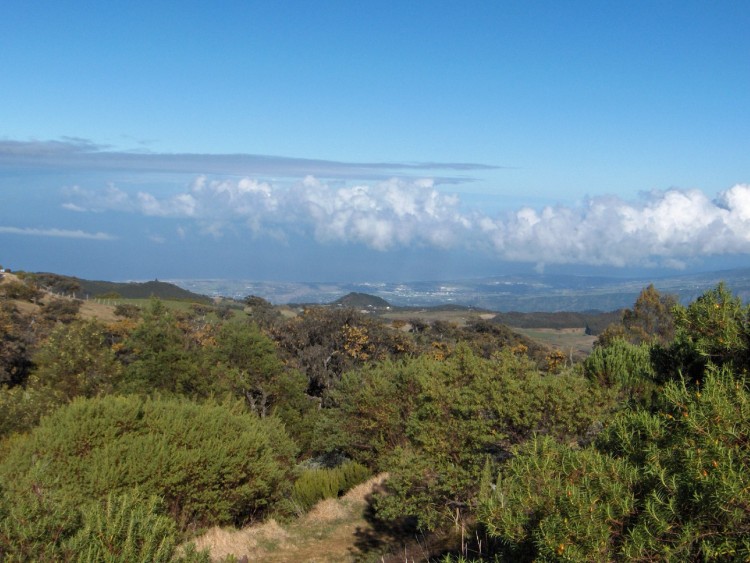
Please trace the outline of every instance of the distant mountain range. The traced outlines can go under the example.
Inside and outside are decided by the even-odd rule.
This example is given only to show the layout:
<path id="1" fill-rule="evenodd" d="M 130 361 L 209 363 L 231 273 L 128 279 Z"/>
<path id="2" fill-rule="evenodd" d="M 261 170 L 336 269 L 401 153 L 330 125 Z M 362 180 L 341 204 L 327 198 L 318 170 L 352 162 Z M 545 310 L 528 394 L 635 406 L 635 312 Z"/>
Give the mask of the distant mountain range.
<path id="1" fill-rule="evenodd" d="M 632 306 L 640 291 L 651 283 L 661 292 L 675 295 L 684 303 L 690 302 L 707 290 L 723 281 L 731 290 L 745 301 L 750 301 L 750 268 L 653 278 L 615 278 L 584 276 L 536 274 L 518 275 L 503 275 L 487 278 L 454 281 L 420 282 L 307 283 L 303 282 L 261 282 L 244 280 L 208 279 L 175 279 L 169 281 L 189 291 L 211 296 L 222 296 L 240 299 L 250 295 L 256 295 L 276 304 L 301 303 L 331 303 L 351 293 L 372 295 L 383 299 L 392 305 L 402 307 L 422 307 L 446 305 L 459 305 L 496 311 L 545 312 L 572 311 L 610 311 Z"/>

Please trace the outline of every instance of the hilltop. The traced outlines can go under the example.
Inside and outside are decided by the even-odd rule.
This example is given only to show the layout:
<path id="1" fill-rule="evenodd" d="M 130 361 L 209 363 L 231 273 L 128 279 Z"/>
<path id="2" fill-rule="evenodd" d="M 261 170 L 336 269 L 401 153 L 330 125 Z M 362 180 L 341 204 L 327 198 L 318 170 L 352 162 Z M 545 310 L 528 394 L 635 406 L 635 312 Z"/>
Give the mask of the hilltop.
<path id="1" fill-rule="evenodd" d="M 357 292 L 350 292 L 350 293 L 332 302 L 331 305 L 355 308 L 358 309 L 390 309 L 390 304 L 385 299 L 369 294 Z"/>

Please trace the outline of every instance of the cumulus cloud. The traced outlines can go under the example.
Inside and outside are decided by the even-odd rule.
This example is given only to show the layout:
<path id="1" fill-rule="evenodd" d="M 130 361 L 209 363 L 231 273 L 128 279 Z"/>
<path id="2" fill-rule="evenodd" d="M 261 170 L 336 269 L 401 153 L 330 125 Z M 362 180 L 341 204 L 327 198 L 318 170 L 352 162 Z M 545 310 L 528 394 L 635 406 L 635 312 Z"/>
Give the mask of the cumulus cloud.
<path id="1" fill-rule="evenodd" d="M 253 179 L 213 179 L 199 175 L 183 193 L 161 198 L 146 192 L 131 194 L 110 185 L 102 193 L 75 188 L 67 190 L 69 209 L 98 211 L 112 209 L 163 217 L 175 217 L 195 221 L 200 231 L 219 237 L 228 229 L 246 228 L 256 236 L 288 237 L 296 235 L 311 236 L 321 243 L 360 244 L 380 251 L 417 245 L 441 248 L 485 249 L 501 259 L 542 264 L 636 265 L 658 265 L 676 267 L 691 259 L 713 255 L 750 253 L 750 184 L 738 184 L 712 199 L 699 190 L 674 189 L 645 193 L 632 202 L 613 196 L 591 197 L 578 206 L 549 206 L 539 209 L 525 207 L 497 217 L 476 210 L 465 209 L 458 196 L 440 191 L 432 180 L 391 179 L 384 181 L 338 186 L 309 175 L 294 185 L 278 185 Z"/>
<path id="2" fill-rule="evenodd" d="M 79 230 L 69 230 L 53 228 L 48 229 L 30 228 L 22 228 L 6 226 L 0 226 L 0 234 L 49 237 L 82 239 L 97 240 L 114 240 L 117 238 L 104 232 L 90 233 Z"/>
<path id="3" fill-rule="evenodd" d="M 482 226 L 495 252 L 507 259 L 553 264 L 568 263 L 621 266 L 632 265 L 654 265 L 679 266 L 686 259 L 715 255 L 750 252 L 750 185 L 739 184 L 711 199 L 699 190 L 670 190 L 645 194 L 637 202 L 630 202 L 614 197 L 591 198 L 579 207 L 546 207 L 540 211 L 524 208 L 500 220 L 483 219 Z"/>

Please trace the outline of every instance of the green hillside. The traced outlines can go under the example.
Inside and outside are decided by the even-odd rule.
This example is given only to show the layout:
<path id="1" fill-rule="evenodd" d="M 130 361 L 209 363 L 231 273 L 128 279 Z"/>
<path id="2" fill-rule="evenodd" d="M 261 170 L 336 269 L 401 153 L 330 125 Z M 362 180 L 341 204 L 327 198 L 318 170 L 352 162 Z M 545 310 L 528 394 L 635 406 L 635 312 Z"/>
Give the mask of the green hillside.
<path id="1" fill-rule="evenodd" d="M 145 282 L 118 282 L 86 280 L 74 277 L 50 273 L 26 273 L 25 277 L 31 278 L 41 287 L 54 293 L 72 294 L 79 298 L 91 298 L 116 295 L 125 299 L 147 299 L 151 297 L 155 297 L 166 300 L 179 300 L 203 303 L 211 303 L 211 298 L 181 288 L 173 284 L 156 280 Z"/>

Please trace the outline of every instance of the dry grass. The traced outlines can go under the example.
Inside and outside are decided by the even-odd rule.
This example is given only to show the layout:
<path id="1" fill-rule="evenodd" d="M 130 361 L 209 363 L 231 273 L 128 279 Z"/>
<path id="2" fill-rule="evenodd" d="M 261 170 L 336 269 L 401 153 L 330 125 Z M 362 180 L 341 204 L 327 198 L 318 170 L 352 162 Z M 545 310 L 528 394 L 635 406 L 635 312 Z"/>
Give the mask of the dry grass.
<path id="1" fill-rule="evenodd" d="M 220 560 L 232 555 L 238 558 L 247 557 L 251 560 L 257 560 L 256 556 L 266 551 L 262 546 L 274 545 L 280 549 L 287 549 L 289 534 L 274 520 L 270 520 L 259 525 L 237 530 L 214 527 L 194 541 L 198 550 L 208 549 L 211 554 L 212 560 Z"/>
<path id="2" fill-rule="evenodd" d="M 82 302 L 79 314 L 84 319 L 95 319 L 106 323 L 118 320 L 118 317 L 114 313 L 114 306 L 102 304 L 92 300 L 86 300 Z M 34 315 L 39 313 L 40 309 L 40 305 L 26 301 L 16 300 L 9 301 L 18 308 L 20 313 L 27 315 Z M 62 297 L 48 293 L 45 293 L 39 301 L 42 304 L 46 304 L 55 299 L 69 299 L 69 297 Z M 15 274 L 9 273 L 5 273 L 0 280 L 0 284 L 21 281 Z"/>
<path id="3" fill-rule="evenodd" d="M 585 334 L 585 329 L 581 328 L 551 329 L 553 328 L 521 328 L 513 327 L 512 330 L 527 337 L 562 351 L 567 354 L 571 351 L 575 354 L 587 355 L 591 352 L 594 343 L 597 337 Z"/>
<path id="4" fill-rule="evenodd" d="M 219 561 L 231 555 L 239 559 L 245 558 L 249 561 L 261 561 L 273 563 L 300 562 L 322 562 L 331 563 L 361 561 L 365 555 L 357 545 L 357 540 L 364 535 L 377 534 L 365 517 L 368 506 L 368 498 L 374 490 L 381 486 L 387 475 L 383 474 L 355 487 L 340 499 L 328 499 L 320 502 L 310 511 L 299 519 L 284 526 L 272 520 L 238 530 L 213 528 L 193 541 L 199 550 L 208 549 L 213 561 Z"/>
<path id="5" fill-rule="evenodd" d="M 80 311 L 81 317 L 85 319 L 95 319 L 106 323 L 113 322 L 121 319 L 114 314 L 114 307 L 109 305 L 102 304 L 91 300 L 83 301 Z"/>

